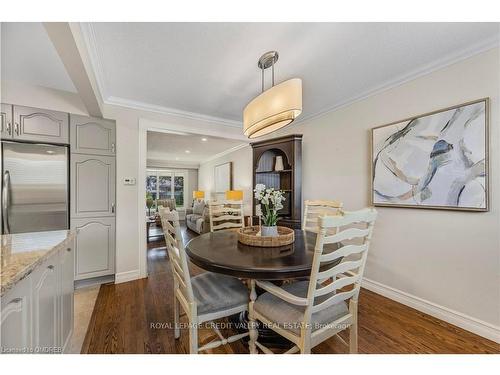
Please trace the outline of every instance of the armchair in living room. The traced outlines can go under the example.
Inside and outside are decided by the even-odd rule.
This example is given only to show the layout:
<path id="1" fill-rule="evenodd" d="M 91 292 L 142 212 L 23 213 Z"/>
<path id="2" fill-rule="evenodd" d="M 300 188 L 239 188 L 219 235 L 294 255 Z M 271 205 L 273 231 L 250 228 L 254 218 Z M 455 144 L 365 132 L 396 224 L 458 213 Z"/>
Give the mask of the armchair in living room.
<path id="1" fill-rule="evenodd" d="M 186 226 L 193 231 L 199 234 L 202 234 L 210 231 L 210 226 L 208 206 L 204 200 L 200 199 L 194 199 L 193 202 L 193 208 L 186 208 Z"/>

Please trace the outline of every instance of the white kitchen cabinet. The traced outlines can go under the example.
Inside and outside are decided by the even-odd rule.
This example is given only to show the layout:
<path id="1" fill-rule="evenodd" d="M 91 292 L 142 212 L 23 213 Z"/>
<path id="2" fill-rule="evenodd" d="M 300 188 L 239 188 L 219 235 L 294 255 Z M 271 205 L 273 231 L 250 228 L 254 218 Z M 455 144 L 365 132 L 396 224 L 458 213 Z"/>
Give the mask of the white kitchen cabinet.
<path id="1" fill-rule="evenodd" d="M 13 139 L 20 140 L 24 140 L 36 142 L 41 142 L 65 144 L 69 144 L 69 115 L 66 113 L 48 110 L 14 105 L 13 110 Z"/>
<path id="2" fill-rule="evenodd" d="M 32 296 L 34 321 L 33 332 L 33 350 L 38 353 L 51 353 L 60 351 L 59 328 L 59 299 L 61 288 L 59 276 L 60 268 L 58 253 L 40 265 L 32 274 L 33 292 Z"/>
<path id="3" fill-rule="evenodd" d="M 31 347 L 32 321 L 31 308 L 30 304 L 31 300 L 31 278 L 28 276 L 17 284 L 14 289 L 8 291 L 5 295 L 1 297 L 0 332 L 1 333 L 0 342 L 1 353 L 26 353 Z"/>
<path id="4" fill-rule="evenodd" d="M 60 266 L 61 270 L 60 274 L 61 280 L 60 311 L 60 344 L 63 349 L 67 348 L 68 344 L 73 332 L 74 316 L 74 244 L 73 242 L 60 252 Z"/>
<path id="5" fill-rule="evenodd" d="M 12 107 L 11 105 L 2 103 L 1 105 L 0 114 L 0 134 L 2 139 L 8 139 L 12 138 Z"/>
<path id="6" fill-rule="evenodd" d="M 71 218 L 110 216 L 114 216 L 115 212 L 115 157 L 79 154 L 72 154 L 71 159 Z"/>
<path id="7" fill-rule="evenodd" d="M 116 151 L 115 147 L 116 141 L 116 125 L 114 121 L 70 114 L 70 138 L 71 152 L 74 153 L 110 156 L 114 156 Z"/>
<path id="8" fill-rule="evenodd" d="M 72 219 L 71 227 L 79 232 L 75 242 L 75 255 L 76 259 L 75 280 L 111 275 L 114 274 L 115 264 L 115 217 L 101 217 L 99 218 L 94 218 Z"/>
<path id="9" fill-rule="evenodd" d="M 1 297 L 1 327 L 0 353 L 61 353 L 67 347 L 73 333 L 74 315 L 74 242 L 70 242 L 67 246 L 52 255 L 44 262 L 38 266 L 22 280 L 12 287 L 6 294 Z"/>

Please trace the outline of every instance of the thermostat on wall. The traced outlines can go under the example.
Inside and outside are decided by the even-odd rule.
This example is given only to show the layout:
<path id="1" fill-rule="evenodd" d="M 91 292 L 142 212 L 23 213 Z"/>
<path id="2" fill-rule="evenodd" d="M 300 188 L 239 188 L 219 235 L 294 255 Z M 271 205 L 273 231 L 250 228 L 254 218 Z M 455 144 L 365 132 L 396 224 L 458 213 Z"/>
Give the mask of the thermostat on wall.
<path id="1" fill-rule="evenodd" d="M 135 185 L 136 183 L 136 178 L 124 178 L 123 182 L 125 186 L 126 185 Z"/>

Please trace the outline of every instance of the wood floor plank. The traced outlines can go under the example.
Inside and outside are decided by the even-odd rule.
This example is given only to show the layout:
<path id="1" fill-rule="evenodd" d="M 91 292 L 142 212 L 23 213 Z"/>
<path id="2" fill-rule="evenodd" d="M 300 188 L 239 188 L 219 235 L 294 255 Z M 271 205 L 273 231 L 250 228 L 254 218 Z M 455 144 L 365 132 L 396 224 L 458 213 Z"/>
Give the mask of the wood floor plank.
<path id="1" fill-rule="evenodd" d="M 120 284 L 107 284 L 101 286 L 82 348 L 82 353 L 172 353 L 183 354 L 188 353 L 189 348 L 188 329 L 182 329 L 180 340 L 175 340 L 172 327 L 173 321 L 173 281 L 164 242 L 158 241 L 148 244 L 148 278 Z M 500 353 L 500 345 L 496 343 L 372 292 L 362 288 L 359 299 L 359 353 L 400 354 L 421 353 Z M 313 348 L 312 353 L 344 354 L 349 351 L 338 338 L 334 337 Z M 207 351 L 207 353 L 229 354 L 248 353 L 248 345 L 242 340 L 234 343 Z M 200 347 L 217 337 L 210 329 L 201 328 L 199 334 Z M 183 238 L 185 242 L 197 235 L 183 226 Z M 194 276 L 203 271 L 193 265 L 191 271 Z M 344 331 L 339 335 L 347 342 L 349 337 Z M 232 334 L 231 329 L 222 329 L 224 335 Z M 187 324 L 187 319 L 183 315 L 180 322 Z"/>

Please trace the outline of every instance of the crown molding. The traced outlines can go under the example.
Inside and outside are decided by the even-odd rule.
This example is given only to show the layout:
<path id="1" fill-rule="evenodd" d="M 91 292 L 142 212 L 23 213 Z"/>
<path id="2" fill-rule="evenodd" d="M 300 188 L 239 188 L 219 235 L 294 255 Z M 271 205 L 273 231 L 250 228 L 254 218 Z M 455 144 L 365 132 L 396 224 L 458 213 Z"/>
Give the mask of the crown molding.
<path id="1" fill-rule="evenodd" d="M 431 73 L 472 57 L 488 51 L 492 49 L 500 47 L 500 37 L 494 36 L 461 51 L 449 55 L 417 69 L 411 72 L 385 82 L 371 89 L 365 91 L 360 94 L 353 96 L 334 105 L 326 108 L 314 114 L 308 115 L 293 122 L 299 124 L 319 118 L 347 106 L 372 96 L 399 86 Z"/>
<path id="2" fill-rule="evenodd" d="M 180 110 L 133 100 L 125 99 L 118 97 L 111 96 L 104 100 L 106 104 L 118 106 L 142 111 L 158 113 L 187 119 L 200 121 L 219 124 L 219 125 L 228 126 L 235 128 L 242 128 L 242 122 L 227 119 L 198 113 Z"/>
<path id="3" fill-rule="evenodd" d="M 242 144 L 235 146 L 227 150 L 221 152 L 212 156 L 212 157 L 206 159 L 202 162 L 200 162 L 200 166 L 208 163 L 212 161 L 217 159 L 234 152 L 239 150 L 250 145 L 247 143 L 242 143 Z"/>
<path id="4" fill-rule="evenodd" d="M 108 95 L 105 83 L 105 75 L 103 67 L 101 53 L 96 40 L 96 34 L 92 24 L 93 23 L 87 22 L 80 23 L 80 28 L 87 51 L 91 65 L 93 70 L 97 85 L 98 90 L 100 93 L 103 103 L 105 103 Z"/>
<path id="5" fill-rule="evenodd" d="M 92 23 L 81 23 L 82 32 L 88 51 L 90 57 L 90 61 L 95 73 L 98 88 L 105 104 L 119 106 L 132 109 L 157 113 L 174 116 L 187 119 L 201 121 L 234 127 L 243 127 L 242 121 L 238 121 L 192 112 L 167 107 L 108 95 L 106 80 L 102 62 L 102 56 L 96 40 L 96 34 L 94 29 Z M 391 89 L 443 68 L 454 64 L 466 59 L 500 46 L 500 37 L 494 36 L 457 52 L 451 54 L 424 66 L 385 82 L 381 84 L 326 108 L 298 119 L 294 123 L 299 124 L 316 119 L 369 97 Z"/>

